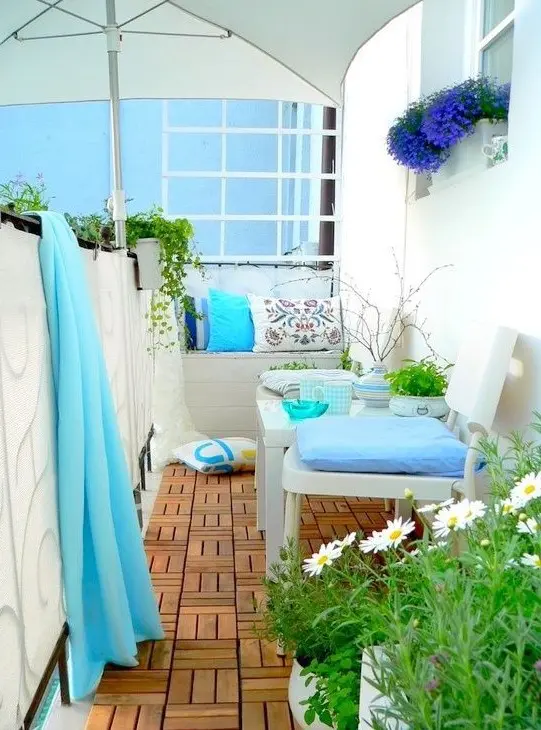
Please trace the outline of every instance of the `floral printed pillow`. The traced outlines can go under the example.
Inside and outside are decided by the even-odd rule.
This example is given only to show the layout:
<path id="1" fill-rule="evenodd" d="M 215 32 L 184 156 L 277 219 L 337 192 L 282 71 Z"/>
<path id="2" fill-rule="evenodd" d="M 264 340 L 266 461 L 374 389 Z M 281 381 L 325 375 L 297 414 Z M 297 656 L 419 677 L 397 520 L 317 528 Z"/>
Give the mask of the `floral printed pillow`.
<path id="1" fill-rule="evenodd" d="M 285 352 L 336 350 L 342 349 L 343 336 L 340 297 L 335 297 L 324 299 L 288 299 L 261 297 L 249 295 L 249 299 L 255 333 L 254 352 Z"/>

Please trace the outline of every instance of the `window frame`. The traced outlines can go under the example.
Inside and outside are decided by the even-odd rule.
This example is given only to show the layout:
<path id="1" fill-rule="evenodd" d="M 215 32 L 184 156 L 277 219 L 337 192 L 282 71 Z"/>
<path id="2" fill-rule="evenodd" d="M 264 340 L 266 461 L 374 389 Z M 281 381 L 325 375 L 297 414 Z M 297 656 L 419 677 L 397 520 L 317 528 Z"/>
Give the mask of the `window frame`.
<path id="1" fill-rule="evenodd" d="M 203 221 L 220 221 L 220 250 L 218 256 L 201 256 L 203 263 L 225 262 L 268 261 L 313 261 L 338 261 L 337 229 L 340 221 L 339 215 L 341 155 L 341 110 L 337 109 L 337 120 L 336 129 L 323 129 L 290 128 L 283 126 L 283 107 L 285 102 L 278 101 L 278 127 L 233 127 L 227 125 L 227 100 L 221 100 L 222 106 L 221 123 L 219 127 L 211 126 L 185 127 L 169 124 L 169 101 L 162 101 L 162 206 L 165 217 L 170 219 L 185 217 L 194 222 Z M 221 134 L 221 169 L 217 171 L 182 171 L 169 169 L 169 142 L 172 134 Z M 277 172 L 250 172 L 228 171 L 226 158 L 227 136 L 236 134 L 277 135 Z M 305 136 L 326 137 L 336 137 L 335 169 L 331 173 L 315 172 L 288 172 L 283 170 L 283 138 L 292 137 L 301 138 Z M 217 178 L 221 180 L 221 205 L 219 214 L 194 214 L 179 212 L 169 214 L 169 181 L 174 178 Z M 268 179 L 277 181 L 277 214 L 226 214 L 226 181 L 234 179 Z M 262 255 L 254 254 L 239 256 L 227 255 L 225 248 L 225 224 L 230 221 L 269 221 L 277 223 L 277 235 L 275 255 Z M 332 215 L 303 215 L 299 213 L 287 215 L 283 213 L 283 183 L 289 179 L 300 185 L 302 180 L 316 181 L 335 180 L 335 198 Z M 282 252 L 282 222 L 293 222 L 296 227 L 303 221 L 321 224 L 327 221 L 335 222 L 334 254 L 330 256 L 313 255 L 305 256 Z"/>
<path id="2" fill-rule="evenodd" d="M 473 74 L 476 75 L 482 72 L 483 60 L 483 55 L 490 47 L 495 42 L 507 31 L 511 28 L 513 28 L 516 15 L 516 8 L 514 7 L 512 11 L 499 22 L 489 33 L 485 34 L 483 30 L 485 5 L 488 0 L 475 0 L 475 6 L 474 10 L 475 20 L 474 26 L 473 69 Z"/>

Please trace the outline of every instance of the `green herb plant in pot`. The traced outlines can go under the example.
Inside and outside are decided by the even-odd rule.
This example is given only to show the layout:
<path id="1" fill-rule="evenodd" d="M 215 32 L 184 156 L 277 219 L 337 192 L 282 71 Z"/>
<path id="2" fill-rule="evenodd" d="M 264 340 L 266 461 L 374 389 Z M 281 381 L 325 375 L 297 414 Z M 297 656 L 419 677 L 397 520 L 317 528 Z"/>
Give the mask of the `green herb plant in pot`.
<path id="1" fill-rule="evenodd" d="M 447 415 L 449 411 L 445 398 L 448 386 L 447 371 L 452 365 L 440 366 L 429 357 L 418 362 L 411 360 L 404 360 L 405 366 L 384 376 L 390 384 L 391 399 L 388 407 L 395 415 L 409 417 L 427 416 L 437 418 L 441 418 Z"/>

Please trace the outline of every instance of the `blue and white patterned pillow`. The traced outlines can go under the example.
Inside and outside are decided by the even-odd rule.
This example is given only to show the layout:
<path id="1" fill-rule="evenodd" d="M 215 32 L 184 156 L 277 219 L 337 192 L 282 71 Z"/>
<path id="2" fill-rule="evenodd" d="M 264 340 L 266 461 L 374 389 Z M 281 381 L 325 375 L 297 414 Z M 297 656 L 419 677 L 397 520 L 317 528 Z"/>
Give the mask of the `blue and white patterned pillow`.
<path id="1" fill-rule="evenodd" d="M 211 439 L 189 443 L 173 450 L 173 456 L 180 462 L 197 471 L 208 474 L 231 473 L 239 471 L 255 471 L 256 442 L 250 439 L 236 437 L 221 439 Z"/>
<path id="2" fill-rule="evenodd" d="M 190 297 L 193 311 L 186 312 L 183 317 L 179 317 L 179 313 L 177 309 L 177 320 L 179 323 L 179 337 L 182 341 L 187 335 L 187 347 L 191 350 L 206 350 L 209 342 L 209 327 L 208 304 L 207 298 L 200 298 Z"/>

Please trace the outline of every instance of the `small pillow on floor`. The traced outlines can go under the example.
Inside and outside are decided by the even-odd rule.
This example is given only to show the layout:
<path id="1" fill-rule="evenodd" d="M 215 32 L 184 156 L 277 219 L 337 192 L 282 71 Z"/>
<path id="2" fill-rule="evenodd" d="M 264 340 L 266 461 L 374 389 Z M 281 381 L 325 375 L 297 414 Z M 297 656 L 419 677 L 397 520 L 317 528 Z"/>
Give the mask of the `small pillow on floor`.
<path id="1" fill-rule="evenodd" d="M 256 441 L 244 438 L 233 437 L 222 439 L 208 439 L 189 443 L 174 450 L 173 455 L 178 461 L 199 472 L 208 474 L 221 473 L 231 473 L 239 471 L 255 471 Z"/>
<path id="2" fill-rule="evenodd" d="M 323 471 L 365 473 L 429 475 L 447 477 L 463 477 L 468 448 L 439 420 L 427 417 L 414 418 L 369 416 L 326 417 L 301 423 L 297 428 L 297 439 L 300 458 L 310 468 Z"/>

